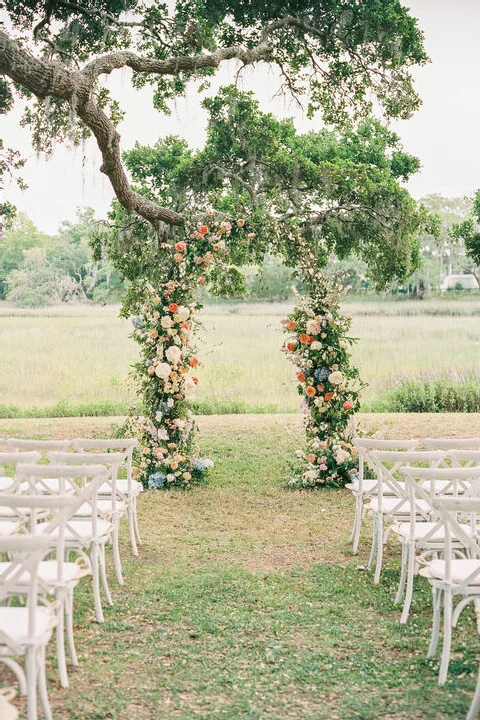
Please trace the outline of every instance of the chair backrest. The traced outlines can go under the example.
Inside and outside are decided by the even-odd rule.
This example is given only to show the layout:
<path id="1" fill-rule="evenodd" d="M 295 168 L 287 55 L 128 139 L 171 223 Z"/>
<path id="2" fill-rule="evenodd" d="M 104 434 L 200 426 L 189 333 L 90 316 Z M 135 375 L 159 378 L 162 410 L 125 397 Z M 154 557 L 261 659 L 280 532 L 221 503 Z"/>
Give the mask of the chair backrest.
<path id="1" fill-rule="evenodd" d="M 38 451 L 42 453 L 45 453 L 50 450 L 66 450 L 71 444 L 71 440 L 47 440 L 27 439 L 7 438 L 6 443 L 11 450 L 18 451 Z"/>
<path id="2" fill-rule="evenodd" d="M 126 456 L 125 463 L 124 462 L 126 475 L 128 492 L 131 492 L 133 476 L 132 477 L 133 454 L 134 449 L 138 444 L 138 440 L 134 438 L 98 438 L 92 439 L 76 438 L 71 441 L 72 446 L 79 452 L 124 452 Z"/>
<path id="3" fill-rule="evenodd" d="M 447 451 L 446 457 L 451 461 L 452 466 L 459 467 L 467 467 L 480 465 L 480 449 L 452 449 Z"/>
<path id="4" fill-rule="evenodd" d="M 16 490 L 18 486 L 18 482 L 15 471 L 16 466 L 19 462 L 28 463 L 37 463 L 41 458 L 41 453 L 37 451 L 27 451 L 23 452 L 17 451 L 2 451 L 0 454 L 0 493 L 7 492 L 12 492 Z M 7 469 L 7 466 L 12 466 L 13 469 L 10 473 Z"/>
<path id="5" fill-rule="evenodd" d="M 80 465 L 103 465 L 108 469 L 108 473 L 101 491 L 105 496 L 104 488 L 106 484 L 110 489 L 111 511 L 116 513 L 118 499 L 116 489 L 116 484 L 119 468 L 126 464 L 128 453 L 124 452 L 51 452 L 47 453 L 48 459 L 53 463 L 64 464 L 69 465 L 73 464 Z"/>
<path id="6" fill-rule="evenodd" d="M 478 534 L 476 530 L 480 523 L 480 498 L 477 493 L 475 496 L 460 496 L 454 497 L 442 496 L 434 499 L 433 504 L 445 526 L 445 578 L 447 583 L 455 583 L 460 593 L 470 585 L 480 585 L 480 562 L 472 563 L 471 572 L 456 580 L 453 575 L 453 568 L 452 563 L 455 559 L 455 540 L 459 539 L 466 550 L 467 557 L 474 559 L 480 559 L 480 547 Z"/>
<path id="7" fill-rule="evenodd" d="M 480 466 L 463 467 L 402 467 L 399 472 L 404 477 L 412 502 L 416 499 L 422 499 L 428 506 L 430 511 L 434 511 L 434 501 L 439 497 L 476 496 L 480 487 Z M 429 513 L 426 513 L 425 520 L 429 519 Z"/>
<path id="8" fill-rule="evenodd" d="M 375 473 L 378 480 L 377 492 L 379 512 L 382 512 L 384 495 L 395 495 L 399 500 L 398 504 L 390 509 L 391 514 L 395 515 L 397 511 L 404 515 L 409 510 L 405 505 L 405 501 L 410 499 L 408 490 L 403 479 L 399 474 L 400 469 L 410 465 L 436 467 L 442 464 L 446 453 L 442 451 L 426 451 L 418 450 L 408 451 L 372 450 L 368 456 L 368 461 Z"/>
<path id="9" fill-rule="evenodd" d="M 448 450 L 453 449 L 480 449 L 480 437 L 475 437 L 473 438 L 423 438 L 421 441 L 422 445 L 427 449 L 444 449 Z"/>
<path id="10" fill-rule="evenodd" d="M 107 480 L 108 468 L 103 465 L 87 465 L 83 464 L 71 465 L 28 465 L 19 464 L 17 468 L 17 476 L 25 482 L 25 490 L 27 494 L 43 494 L 46 499 L 49 495 L 70 494 L 76 498 L 76 508 L 87 504 L 91 506 L 92 534 L 97 535 L 97 495 L 99 485 Z M 71 523 L 67 521 L 67 528 L 72 538 L 76 538 L 77 543 L 82 544 L 82 538 L 78 531 Z"/>
<path id="11" fill-rule="evenodd" d="M 361 494 L 363 490 L 363 482 L 365 475 L 365 465 L 375 472 L 371 463 L 368 462 L 368 455 L 373 450 L 408 451 L 414 450 L 419 445 L 416 439 L 407 440 L 383 439 L 359 437 L 355 437 L 352 442 L 358 451 L 358 460 L 359 464 L 358 477 L 358 490 Z"/>

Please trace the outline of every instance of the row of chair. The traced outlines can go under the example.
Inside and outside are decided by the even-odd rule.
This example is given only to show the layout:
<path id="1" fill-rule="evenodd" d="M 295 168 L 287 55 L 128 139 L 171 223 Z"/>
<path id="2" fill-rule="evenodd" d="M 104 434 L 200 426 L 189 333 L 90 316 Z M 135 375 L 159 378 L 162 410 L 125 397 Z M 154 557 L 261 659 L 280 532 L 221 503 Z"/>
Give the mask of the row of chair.
<path id="1" fill-rule="evenodd" d="M 46 720 L 51 718 L 45 679 L 45 649 L 55 625 L 58 670 L 61 686 L 68 687 L 65 643 L 72 663 L 78 664 L 73 635 L 73 596 L 75 588 L 82 577 L 91 574 L 96 621 L 102 622 L 104 618 L 101 596 L 102 589 L 107 604 L 113 604 L 105 569 L 105 549 L 108 542 L 112 545 L 115 571 L 119 584 L 123 584 L 118 533 L 120 519 L 127 516 L 133 553 L 138 554 L 139 533 L 136 512 L 136 498 L 143 488 L 132 476 L 132 453 L 137 441 L 124 439 L 49 441 L 8 439 L 1 444 L 8 449 L 0 452 L 0 464 L 5 470 L 0 475 L 0 554 L 5 555 L 0 565 L 0 661 L 9 666 L 17 675 L 21 692 L 27 695 L 28 720 L 37 719 L 37 692 Z M 24 606 L 10 602 L 13 596 L 24 596 Z M 18 662 L 17 657 L 23 657 L 23 668 Z"/>
<path id="2" fill-rule="evenodd" d="M 402 547 L 400 580 L 395 600 L 398 604 L 403 598 L 402 623 L 408 620 L 416 571 L 431 583 L 433 595 L 433 611 L 432 634 L 427 656 L 433 657 L 437 647 L 443 613 L 443 645 L 440 663 L 439 684 L 446 682 L 450 655 L 452 631 L 462 610 L 471 602 L 480 608 L 480 439 L 428 439 L 407 441 L 379 440 L 372 438 L 357 438 L 355 442 L 359 455 L 359 475 L 350 485 L 355 501 L 355 515 L 351 536 L 354 552 L 358 551 L 361 522 L 367 512 L 373 517 L 373 532 L 369 568 L 375 567 L 374 581 L 379 582 L 383 559 L 383 547 L 390 533 L 396 534 Z M 480 673 L 479 681 L 467 720 L 473 720 L 480 706 Z M 461 598 L 454 609 L 453 602 L 455 597 Z"/>

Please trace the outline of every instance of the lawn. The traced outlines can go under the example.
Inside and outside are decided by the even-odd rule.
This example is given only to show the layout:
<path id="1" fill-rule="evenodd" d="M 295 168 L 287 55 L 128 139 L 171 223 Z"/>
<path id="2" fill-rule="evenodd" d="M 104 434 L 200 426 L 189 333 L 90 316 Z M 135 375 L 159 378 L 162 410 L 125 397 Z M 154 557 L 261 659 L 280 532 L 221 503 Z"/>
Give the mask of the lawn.
<path id="1" fill-rule="evenodd" d="M 118 317 L 118 307 L 78 306 L 21 311 L 0 303 L 0 416 L 4 407 L 14 405 L 21 408 L 48 407 L 60 403 L 59 414 L 72 407 L 77 415 L 100 409 L 108 414 L 123 414 L 135 396 L 135 391 L 129 380 L 129 368 L 138 358 L 136 344 L 129 337 L 132 324 Z M 345 309 L 353 315 L 352 336 L 359 338 L 352 354 L 368 386 L 363 396 L 366 402 L 407 378 L 477 377 L 480 364 L 480 302 L 471 300 L 463 302 L 442 301 L 368 302 L 348 304 Z M 280 351 L 283 338 L 280 320 L 289 311 L 289 304 L 265 304 L 211 305 L 202 312 L 204 327 L 198 336 L 198 355 L 201 361 L 197 398 L 203 412 L 297 412 L 299 401 L 293 369 Z"/>
<path id="2" fill-rule="evenodd" d="M 408 625 L 399 626 L 399 608 L 393 605 L 399 567 L 399 548 L 391 540 L 380 585 L 375 587 L 366 566 L 370 527 L 364 526 L 360 555 L 352 556 L 348 540 L 354 505 L 347 490 L 308 492 L 285 490 L 284 483 L 293 451 L 301 441 L 301 416 L 290 414 L 277 415 L 205 416 L 199 417 L 201 451 L 216 461 L 208 484 L 188 492 L 148 491 L 140 496 L 139 517 L 144 540 L 138 560 L 130 556 L 126 528 L 122 534 L 126 585 L 118 589 L 109 567 L 115 606 L 106 609 L 106 623 L 95 624 L 88 582 L 78 594 L 76 633 L 81 666 L 70 671 L 70 689 L 61 690 L 50 662 L 49 685 L 55 720 L 97 720 L 101 718 L 152 720 L 203 718 L 210 720 L 356 719 L 433 720 L 464 718 L 473 692 L 480 654 L 471 612 L 466 610 L 454 635 L 454 658 L 446 686 L 437 687 L 438 660 L 425 661 L 431 615 L 429 588 L 418 581 Z M 359 415 L 360 426 L 388 437 L 480 435 L 480 416 L 448 415 Z M 0 436 L 57 437 L 109 434 L 111 418 L 65 418 L 58 420 L 0 420 Z"/>

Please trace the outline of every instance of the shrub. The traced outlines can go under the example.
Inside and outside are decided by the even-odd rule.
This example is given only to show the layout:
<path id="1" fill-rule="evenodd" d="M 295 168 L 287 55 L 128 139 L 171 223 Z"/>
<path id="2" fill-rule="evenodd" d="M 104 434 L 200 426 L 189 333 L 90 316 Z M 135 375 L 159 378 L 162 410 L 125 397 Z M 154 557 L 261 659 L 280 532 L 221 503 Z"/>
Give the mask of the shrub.
<path id="1" fill-rule="evenodd" d="M 372 412 L 413 412 L 417 413 L 436 412 L 454 412 L 469 413 L 480 412 L 480 380 L 474 377 L 459 381 L 448 379 L 439 379 L 431 381 L 407 380 L 399 386 L 388 391 L 361 409 Z"/>

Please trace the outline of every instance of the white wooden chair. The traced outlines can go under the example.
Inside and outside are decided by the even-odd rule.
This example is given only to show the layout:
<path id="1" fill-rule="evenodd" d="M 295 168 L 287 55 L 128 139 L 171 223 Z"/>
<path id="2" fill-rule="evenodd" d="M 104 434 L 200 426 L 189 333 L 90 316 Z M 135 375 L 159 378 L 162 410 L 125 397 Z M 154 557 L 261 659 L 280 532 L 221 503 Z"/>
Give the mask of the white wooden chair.
<path id="1" fill-rule="evenodd" d="M 413 592 L 414 578 L 419 566 L 429 559 L 443 555 L 445 544 L 445 531 L 444 524 L 434 509 L 433 502 L 436 497 L 469 495 L 472 482 L 480 477 L 480 468 L 464 467 L 402 467 L 399 473 L 404 477 L 409 494 L 410 516 L 409 521 L 396 523 L 392 528 L 402 545 L 402 570 L 395 602 L 399 603 L 404 596 L 403 608 L 400 622 L 405 623 L 408 618 Z M 453 548 L 460 553 L 464 550 L 463 542 L 458 538 L 452 538 Z"/>
<path id="2" fill-rule="evenodd" d="M 427 578 L 432 586 L 434 596 L 433 609 L 434 615 L 431 641 L 428 656 L 432 657 L 436 649 L 439 635 L 441 613 L 443 605 L 443 643 L 438 682 L 443 685 L 447 678 L 451 647 L 452 631 L 460 614 L 467 605 L 480 599 L 480 547 L 477 531 L 480 521 L 479 479 L 476 479 L 468 496 L 458 497 L 441 496 L 433 499 L 433 505 L 438 512 L 445 525 L 445 544 L 444 559 L 433 559 L 419 571 L 421 575 Z M 464 557 L 459 557 L 455 550 L 455 542 L 459 538 L 465 547 Z M 461 598 L 455 609 L 453 604 L 456 597 Z"/>
<path id="3" fill-rule="evenodd" d="M 412 450 L 418 447 L 419 440 L 388 440 L 382 439 L 357 437 L 353 441 L 354 446 L 358 449 L 358 457 L 359 467 L 358 476 L 350 483 L 346 484 L 346 487 L 351 490 L 355 501 L 355 514 L 350 539 L 352 543 L 352 550 L 355 555 L 358 550 L 362 521 L 365 514 L 365 501 L 377 493 L 378 481 L 376 477 L 370 478 L 365 478 L 365 472 L 366 466 L 375 472 L 368 460 L 369 451 L 376 450 L 407 451 Z"/>
<path id="4" fill-rule="evenodd" d="M 60 495 L 53 497 L 34 495 L 4 494 L 0 497 L 2 504 L 15 510 L 28 511 L 29 527 L 21 534 L 0 537 L 0 554 L 6 558 L 0 565 L 0 661 L 12 669 L 17 677 L 21 692 L 27 695 L 27 720 L 37 720 L 37 692 L 41 702 L 44 718 L 52 720 L 46 685 L 46 648 L 58 618 L 55 607 L 51 604 L 45 605 L 43 598 L 44 593 L 39 571 L 46 555 L 52 551 L 56 551 L 58 567 L 62 567 L 63 561 L 65 524 L 76 502 L 72 495 Z M 44 517 L 45 508 L 52 514 L 48 523 L 38 522 L 38 517 Z M 15 596 L 26 599 L 22 604 L 15 604 L 11 601 Z M 23 667 L 17 660 L 23 657 Z"/>
<path id="5" fill-rule="evenodd" d="M 42 457 L 41 452 L 37 451 L 0 451 L 0 493 L 5 492 L 14 492 L 17 488 L 17 480 L 15 474 L 15 470 L 16 464 L 20 462 L 29 463 L 37 463 Z M 13 471 L 9 474 L 7 471 L 7 466 L 13 466 Z"/>
<path id="6" fill-rule="evenodd" d="M 89 465 L 96 464 L 104 465 L 108 471 L 105 479 L 99 488 L 96 508 L 100 517 L 112 524 L 111 540 L 112 542 L 114 566 L 117 579 L 120 585 L 124 585 L 119 547 L 119 524 L 121 517 L 127 513 L 127 503 L 122 493 L 117 493 L 118 471 L 127 461 L 127 452 L 56 452 L 48 452 L 47 457 L 52 463 L 63 464 Z M 90 516 L 92 509 L 91 505 L 85 502 L 75 513 L 77 518 Z"/>
<path id="7" fill-rule="evenodd" d="M 383 549 L 393 526 L 394 522 L 407 522 L 410 518 L 410 506 L 408 494 L 404 481 L 399 477 L 398 472 L 402 466 L 425 464 L 436 467 L 442 463 L 445 453 L 441 451 L 404 450 L 400 451 L 388 450 L 371 450 L 368 455 L 368 461 L 375 473 L 377 480 L 376 492 L 370 498 L 366 505 L 367 510 L 373 518 L 373 530 L 371 551 L 368 566 L 370 570 L 375 563 L 374 582 L 379 583 L 383 560 Z M 429 508 L 424 506 L 425 512 Z M 418 505 L 422 506 L 421 500 Z"/>
<path id="8" fill-rule="evenodd" d="M 80 452 L 122 452 L 126 454 L 126 459 L 124 467 L 126 478 L 116 478 L 116 490 L 118 498 L 126 502 L 126 513 L 128 521 L 130 540 L 133 554 L 138 557 L 138 544 L 142 544 L 138 525 L 137 510 L 137 497 L 144 489 L 142 484 L 133 478 L 132 469 L 132 460 L 134 448 L 139 444 L 135 438 L 88 439 L 76 438 L 71 441 L 73 447 Z M 110 488 L 106 485 L 99 489 L 99 497 L 110 494 Z"/>
<path id="9" fill-rule="evenodd" d="M 28 465 L 18 464 L 17 475 L 30 487 L 32 492 L 42 492 L 45 496 L 68 492 L 80 498 L 79 508 L 86 503 L 92 508 L 89 516 L 72 517 L 67 523 L 65 533 L 65 546 L 68 551 L 73 551 L 87 560 L 92 573 L 92 581 L 95 613 L 98 622 L 103 622 L 104 618 L 100 592 L 101 584 L 107 603 L 113 604 L 107 580 L 105 568 L 105 545 L 110 537 L 113 527 L 110 522 L 99 517 L 96 508 L 98 487 L 105 481 L 109 470 L 103 465 Z"/>

